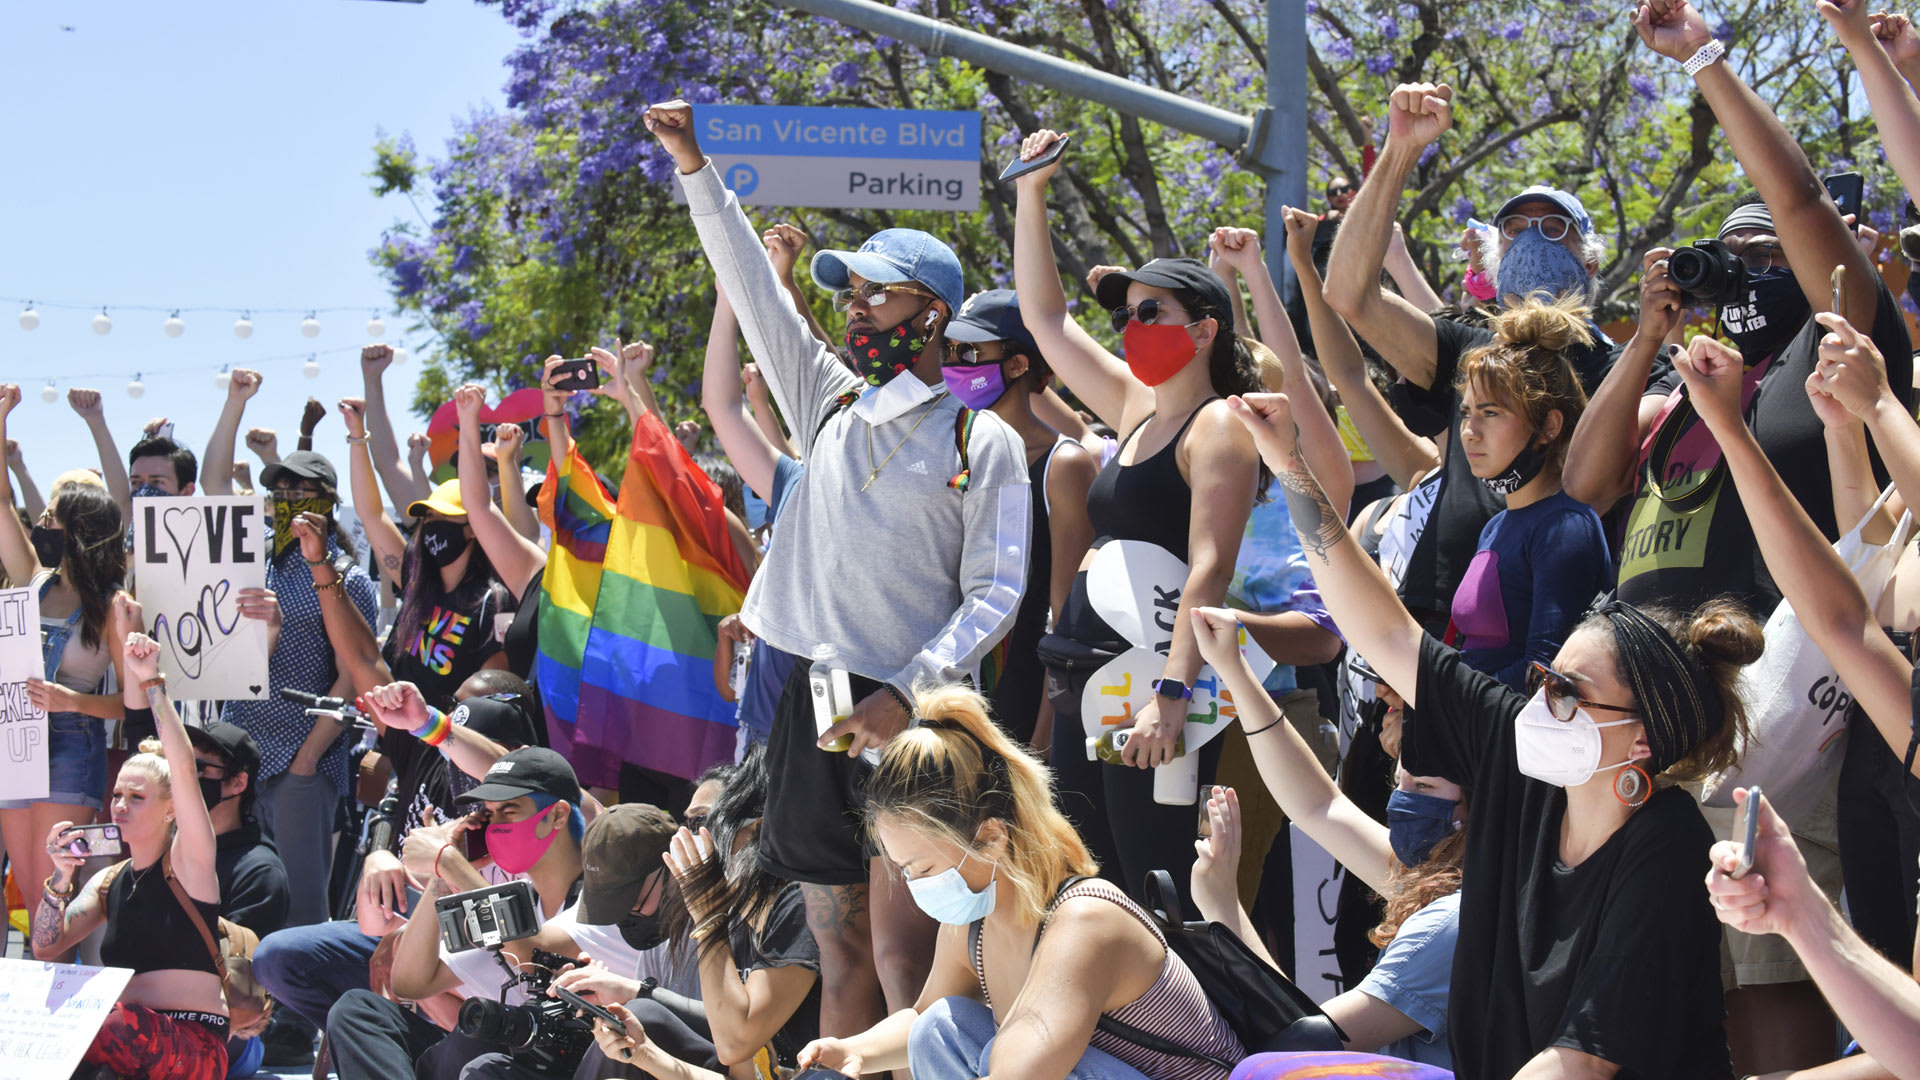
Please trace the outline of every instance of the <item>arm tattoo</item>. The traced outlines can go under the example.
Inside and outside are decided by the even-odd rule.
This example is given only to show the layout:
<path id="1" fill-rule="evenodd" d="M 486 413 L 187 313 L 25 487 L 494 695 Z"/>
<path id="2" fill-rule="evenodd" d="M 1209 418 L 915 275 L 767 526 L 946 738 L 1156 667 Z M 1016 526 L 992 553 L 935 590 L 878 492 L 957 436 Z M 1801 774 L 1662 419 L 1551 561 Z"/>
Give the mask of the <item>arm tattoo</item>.
<path id="1" fill-rule="evenodd" d="M 34 915 L 32 927 L 32 948 L 37 951 L 51 949 L 58 941 L 64 931 L 66 922 L 66 904 L 47 894 L 43 889 L 39 905 Z"/>
<path id="2" fill-rule="evenodd" d="M 1297 446 L 1288 459 L 1288 467 L 1278 476 L 1293 524 L 1306 552 L 1322 565 L 1329 564 L 1329 552 L 1346 534 L 1345 525 L 1304 461 Z"/>

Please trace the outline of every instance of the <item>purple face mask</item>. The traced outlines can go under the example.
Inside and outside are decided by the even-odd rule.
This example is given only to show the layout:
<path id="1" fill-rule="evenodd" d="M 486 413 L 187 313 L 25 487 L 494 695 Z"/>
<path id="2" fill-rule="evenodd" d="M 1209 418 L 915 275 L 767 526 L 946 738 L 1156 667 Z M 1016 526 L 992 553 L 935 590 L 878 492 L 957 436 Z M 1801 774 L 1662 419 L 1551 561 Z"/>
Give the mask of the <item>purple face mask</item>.
<path id="1" fill-rule="evenodd" d="M 943 378 L 950 392 L 970 409 L 979 410 L 988 408 L 1006 392 L 1006 382 L 1000 362 L 983 364 L 942 366 Z"/>

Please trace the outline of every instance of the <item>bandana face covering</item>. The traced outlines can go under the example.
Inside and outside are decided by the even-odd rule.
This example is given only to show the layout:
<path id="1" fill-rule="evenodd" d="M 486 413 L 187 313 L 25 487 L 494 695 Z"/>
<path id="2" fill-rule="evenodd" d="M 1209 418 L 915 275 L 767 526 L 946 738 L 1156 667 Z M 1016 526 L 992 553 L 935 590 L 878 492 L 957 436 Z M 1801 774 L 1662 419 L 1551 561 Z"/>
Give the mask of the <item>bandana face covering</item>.
<path id="1" fill-rule="evenodd" d="M 976 411 L 988 408 L 1000 399 L 1006 391 L 1006 383 L 1001 362 L 984 364 L 943 366 L 941 375 L 950 392 L 967 407 Z"/>
<path id="2" fill-rule="evenodd" d="M 1142 324 L 1137 319 L 1127 324 L 1123 333 L 1123 347 L 1126 362 L 1133 374 L 1149 387 L 1155 387 L 1169 380 L 1187 366 L 1197 355 L 1197 346 L 1185 326 L 1166 324 Z"/>
<path id="3" fill-rule="evenodd" d="M 914 331 L 910 321 L 889 331 L 868 333 L 851 330 L 846 331 L 845 342 L 856 372 L 872 386 L 882 386 L 912 367 L 926 346 L 927 339 L 923 333 Z"/>
<path id="4" fill-rule="evenodd" d="M 291 527 L 293 520 L 303 513 L 313 513 L 325 517 L 331 514 L 336 504 L 336 500 L 324 497 L 283 498 L 275 495 L 273 499 L 274 531 L 272 556 L 277 559 L 297 538 Z"/>

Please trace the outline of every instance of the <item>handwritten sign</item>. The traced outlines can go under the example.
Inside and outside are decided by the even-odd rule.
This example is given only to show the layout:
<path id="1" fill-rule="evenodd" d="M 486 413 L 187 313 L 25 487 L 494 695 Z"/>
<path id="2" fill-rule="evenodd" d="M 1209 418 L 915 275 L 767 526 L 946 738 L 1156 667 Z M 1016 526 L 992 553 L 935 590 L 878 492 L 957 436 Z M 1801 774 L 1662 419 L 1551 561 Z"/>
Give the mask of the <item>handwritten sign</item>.
<path id="1" fill-rule="evenodd" d="M 100 968 L 0 958 L 0 1080 L 37 1080 L 70 1075 L 79 1065 L 100 1026 L 133 974 L 125 968 Z"/>
<path id="2" fill-rule="evenodd" d="M 238 606 L 242 589 L 265 587 L 269 519 L 261 497 L 239 497 L 153 498 L 134 499 L 134 548 L 139 595 L 149 622 L 149 632 L 160 645 L 160 670 L 168 676 L 170 693 L 184 700 L 264 699 L 267 695 L 268 633 L 265 621 L 243 617 Z"/>
<path id="3" fill-rule="evenodd" d="M 27 587 L 0 591 L 0 791 L 6 791 L 9 798 L 45 798 L 49 793 L 49 754 L 47 714 L 29 699 L 26 680 L 45 676 L 40 639 L 38 592 Z"/>

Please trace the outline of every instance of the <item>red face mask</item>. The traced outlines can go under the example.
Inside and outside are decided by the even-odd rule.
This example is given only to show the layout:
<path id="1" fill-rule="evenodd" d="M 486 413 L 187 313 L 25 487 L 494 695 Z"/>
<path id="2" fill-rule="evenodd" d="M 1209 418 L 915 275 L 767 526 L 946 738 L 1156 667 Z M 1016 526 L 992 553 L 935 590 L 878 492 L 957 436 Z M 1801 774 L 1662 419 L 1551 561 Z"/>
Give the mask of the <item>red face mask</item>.
<path id="1" fill-rule="evenodd" d="M 1197 346 L 1183 325 L 1142 324 L 1136 320 L 1128 323 L 1123 333 L 1123 344 L 1126 362 L 1134 375 L 1149 387 L 1158 386 L 1180 372 L 1197 355 Z"/>

